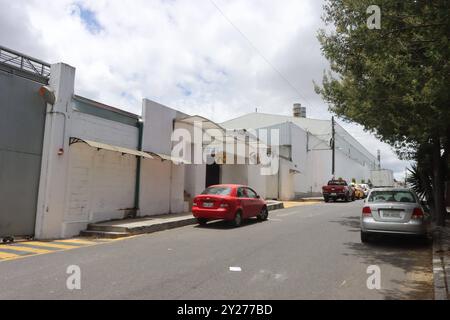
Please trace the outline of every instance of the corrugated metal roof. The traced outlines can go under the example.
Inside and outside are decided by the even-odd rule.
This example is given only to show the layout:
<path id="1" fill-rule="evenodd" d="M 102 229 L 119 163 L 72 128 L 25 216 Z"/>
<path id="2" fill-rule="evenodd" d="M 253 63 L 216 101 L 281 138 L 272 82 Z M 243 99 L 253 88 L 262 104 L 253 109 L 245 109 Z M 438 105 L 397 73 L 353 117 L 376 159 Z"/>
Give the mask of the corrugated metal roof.
<path id="1" fill-rule="evenodd" d="M 288 116 L 260 113 L 252 113 L 221 123 L 220 125 L 228 129 L 255 129 L 273 126 L 281 123 L 292 122 L 304 130 L 309 132 L 314 135 L 319 136 L 331 134 L 331 120 L 321 120 L 305 118 L 300 118 Z"/>
<path id="2" fill-rule="evenodd" d="M 332 125 L 330 120 L 322 120 L 306 118 L 301 118 L 290 116 L 260 113 L 250 113 L 243 116 L 221 123 L 220 125 L 228 129 L 257 129 L 270 127 L 285 123 L 292 123 L 322 140 L 328 144 L 331 138 Z M 376 161 L 376 157 L 369 152 L 364 146 L 346 131 L 343 127 L 338 124 L 336 124 L 337 143 L 342 145 L 346 150 L 350 147 L 356 150 L 371 162 Z"/>

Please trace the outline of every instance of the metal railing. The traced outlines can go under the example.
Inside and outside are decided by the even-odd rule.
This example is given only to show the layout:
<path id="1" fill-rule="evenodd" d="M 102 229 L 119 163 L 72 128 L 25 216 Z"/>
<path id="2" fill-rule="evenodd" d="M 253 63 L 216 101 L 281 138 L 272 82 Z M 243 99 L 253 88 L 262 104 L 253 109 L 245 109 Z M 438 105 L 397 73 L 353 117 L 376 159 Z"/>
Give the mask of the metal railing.
<path id="1" fill-rule="evenodd" d="M 0 46 L 0 63 L 8 65 L 19 69 L 26 72 L 48 79 L 50 76 L 50 64 L 31 57 L 25 55 L 16 51 Z"/>

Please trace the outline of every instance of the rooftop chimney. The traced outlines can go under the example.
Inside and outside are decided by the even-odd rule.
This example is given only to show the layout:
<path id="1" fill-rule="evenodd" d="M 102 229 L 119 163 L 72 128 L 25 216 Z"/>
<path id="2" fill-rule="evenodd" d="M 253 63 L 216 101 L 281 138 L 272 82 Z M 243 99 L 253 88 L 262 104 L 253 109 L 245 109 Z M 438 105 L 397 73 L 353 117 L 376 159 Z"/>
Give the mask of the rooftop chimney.
<path id="1" fill-rule="evenodd" d="M 294 104 L 293 111 L 293 116 L 299 118 L 306 118 L 306 108 L 301 106 L 301 104 L 297 103 L 298 104 Z"/>

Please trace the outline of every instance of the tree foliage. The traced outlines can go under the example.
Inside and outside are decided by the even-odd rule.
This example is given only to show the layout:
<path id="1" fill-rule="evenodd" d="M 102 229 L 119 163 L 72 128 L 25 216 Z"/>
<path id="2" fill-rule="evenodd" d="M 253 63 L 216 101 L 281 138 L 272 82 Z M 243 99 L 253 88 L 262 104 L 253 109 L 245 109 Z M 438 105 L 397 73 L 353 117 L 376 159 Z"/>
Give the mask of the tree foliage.
<path id="1" fill-rule="evenodd" d="M 324 75 L 322 86 L 316 85 L 316 91 L 328 102 L 330 111 L 347 121 L 357 122 L 367 130 L 375 133 L 377 137 L 393 146 L 401 158 L 417 160 L 417 167 L 413 168 L 420 176 L 417 187 L 422 189 L 431 180 L 435 212 L 439 225 L 444 223 L 445 210 L 444 201 L 445 180 L 449 175 L 448 162 L 450 151 L 450 0 L 416 0 L 412 1 L 380 0 L 328 0 L 324 6 L 325 12 L 323 19 L 328 25 L 329 29 L 319 31 L 318 38 L 321 44 L 323 53 L 330 63 L 331 70 Z M 381 9 L 381 29 L 369 29 L 367 8 L 372 5 L 378 5 Z"/>
<path id="2" fill-rule="evenodd" d="M 330 110 L 345 120 L 357 122 L 376 134 L 380 139 L 392 145 L 403 158 L 410 158 L 418 144 L 428 140 L 433 135 L 444 135 L 450 122 L 450 110 L 449 105 L 450 61 L 450 5 L 448 1 L 400 1 L 386 0 L 382 1 L 364 0 L 331 0 L 326 2 L 324 21 L 335 28 L 331 31 L 320 30 L 319 39 L 325 57 L 329 60 L 332 72 L 325 73 L 322 87 L 316 86 L 316 89 L 330 105 Z M 366 9 L 374 3 L 381 8 L 381 30 L 368 30 Z"/>

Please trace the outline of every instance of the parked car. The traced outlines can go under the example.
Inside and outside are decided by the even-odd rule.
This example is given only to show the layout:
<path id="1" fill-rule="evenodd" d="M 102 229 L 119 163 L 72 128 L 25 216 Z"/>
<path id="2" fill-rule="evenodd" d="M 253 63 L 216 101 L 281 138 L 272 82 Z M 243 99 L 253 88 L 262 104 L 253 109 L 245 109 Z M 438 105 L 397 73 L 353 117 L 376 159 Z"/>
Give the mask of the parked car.
<path id="1" fill-rule="evenodd" d="M 324 200 L 326 202 L 332 200 L 337 201 L 335 200 L 341 199 L 347 202 L 355 200 L 355 196 L 354 191 L 351 186 L 349 186 L 345 180 L 339 179 L 337 180 L 330 180 L 327 185 L 322 187 Z"/>
<path id="2" fill-rule="evenodd" d="M 370 191 L 370 188 L 368 184 L 360 184 L 360 185 L 364 192 L 365 198 L 367 198 Z"/>
<path id="3" fill-rule="evenodd" d="M 202 194 L 195 197 L 193 203 L 192 213 L 200 225 L 205 225 L 208 221 L 215 220 L 226 220 L 231 222 L 234 226 L 239 227 L 244 219 L 255 217 L 262 221 L 268 220 L 268 211 L 266 202 L 251 188 L 247 186 L 227 184 L 228 185 L 217 185 L 207 188 Z"/>
<path id="4" fill-rule="evenodd" d="M 353 188 L 354 188 L 355 198 L 359 200 L 362 199 L 366 198 L 365 197 L 364 189 L 359 185 L 357 184 L 352 184 Z"/>
<path id="5" fill-rule="evenodd" d="M 368 242 L 372 234 L 395 234 L 414 235 L 427 237 L 430 220 L 430 216 L 422 206 L 421 202 L 415 193 L 411 189 L 389 188 L 380 188 L 371 190 L 362 211 L 361 222 L 361 242 Z"/>

